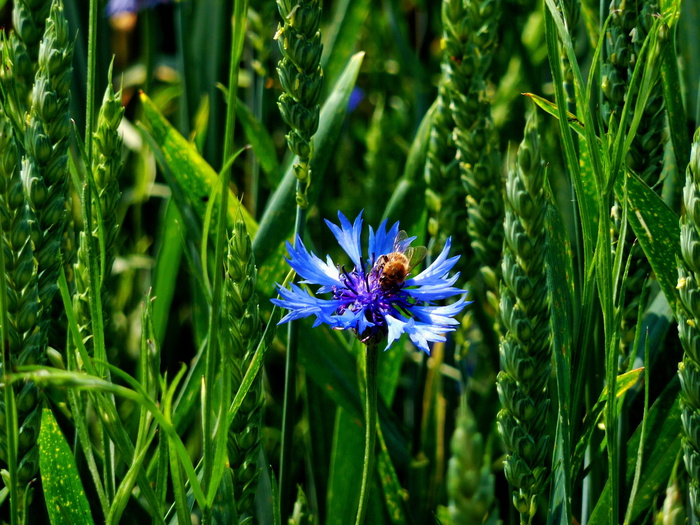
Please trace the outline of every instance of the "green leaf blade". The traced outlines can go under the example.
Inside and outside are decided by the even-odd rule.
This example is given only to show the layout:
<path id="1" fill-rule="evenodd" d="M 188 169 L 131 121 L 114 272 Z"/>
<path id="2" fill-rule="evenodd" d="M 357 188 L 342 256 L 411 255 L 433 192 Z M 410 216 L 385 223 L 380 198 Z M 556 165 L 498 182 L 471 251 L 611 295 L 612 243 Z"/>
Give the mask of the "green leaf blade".
<path id="1" fill-rule="evenodd" d="M 628 173 L 624 178 L 620 177 L 617 182 L 615 188 L 616 197 L 622 202 L 626 196 L 629 206 L 628 220 L 646 256 L 671 307 L 676 309 L 678 294 L 676 287 L 678 275 L 676 264 L 677 257 L 680 257 L 680 246 L 678 241 L 680 237 L 679 220 L 675 213 L 669 209 L 657 194 L 635 175 Z M 625 188 L 623 178 L 627 183 Z"/>
<path id="2" fill-rule="evenodd" d="M 182 197 L 200 220 L 204 219 L 206 213 L 207 203 L 213 189 L 218 183 L 218 175 L 197 151 L 195 147 L 172 126 L 155 105 L 145 94 L 141 93 L 141 100 L 144 113 L 144 125 L 152 139 L 151 144 L 158 148 L 165 166 L 170 184 L 180 190 L 177 194 Z M 258 225 L 249 213 L 241 204 L 237 198 L 231 198 L 228 202 L 228 220 L 229 224 L 242 217 L 251 236 L 257 231 Z M 178 206 L 182 206 L 182 202 L 178 202 Z"/>
<path id="3" fill-rule="evenodd" d="M 47 509 L 51 523 L 55 525 L 70 523 L 77 525 L 94 524 L 83 486 L 78 473 L 74 457 L 50 409 L 43 408 L 41 428 L 38 440 L 40 455 L 40 470 Z"/>

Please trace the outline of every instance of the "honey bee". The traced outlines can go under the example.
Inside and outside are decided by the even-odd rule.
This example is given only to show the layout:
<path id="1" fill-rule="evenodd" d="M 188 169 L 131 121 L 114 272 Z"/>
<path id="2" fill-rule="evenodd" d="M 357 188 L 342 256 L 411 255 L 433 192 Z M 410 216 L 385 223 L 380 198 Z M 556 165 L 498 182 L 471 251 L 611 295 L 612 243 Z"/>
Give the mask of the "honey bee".
<path id="1" fill-rule="evenodd" d="M 427 249 L 423 246 L 412 247 L 407 245 L 406 240 L 408 236 L 405 231 L 401 230 L 398 233 L 394 242 L 393 252 L 379 257 L 376 264 L 376 268 L 380 274 L 379 283 L 381 290 L 386 292 L 397 291 L 403 284 L 413 268 L 417 266 L 427 256 Z"/>

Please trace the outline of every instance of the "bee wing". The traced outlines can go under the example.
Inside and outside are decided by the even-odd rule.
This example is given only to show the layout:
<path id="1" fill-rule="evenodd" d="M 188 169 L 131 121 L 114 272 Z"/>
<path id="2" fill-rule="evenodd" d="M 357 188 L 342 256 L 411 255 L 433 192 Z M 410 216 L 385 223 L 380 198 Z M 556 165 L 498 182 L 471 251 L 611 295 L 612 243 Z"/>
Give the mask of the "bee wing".
<path id="1" fill-rule="evenodd" d="M 409 272 L 420 263 L 424 260 L 427 254 L 427 250 L 425 246 L 419 246 L 415 247 L 410 247 L 404 252 L 409 262 L 408 264 Z"/>
<path id="2" fill-rule="evenodd" d="M 403 253 L 407 246 L 406 240 L 409 238 L 405 230 L 400 230 L 396 236 L 394 243 L 393 252 L 399 252 Z"/>

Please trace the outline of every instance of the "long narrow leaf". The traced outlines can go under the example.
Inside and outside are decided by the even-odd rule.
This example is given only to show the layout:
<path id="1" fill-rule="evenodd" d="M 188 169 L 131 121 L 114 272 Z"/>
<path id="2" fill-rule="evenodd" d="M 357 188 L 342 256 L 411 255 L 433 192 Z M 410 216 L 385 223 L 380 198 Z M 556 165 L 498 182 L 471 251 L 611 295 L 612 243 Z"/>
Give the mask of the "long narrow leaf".
<path id="1" fill-rule="evenodd" d="M 547 285 L 550 292 L 552 343 L 557 391 L 558 411 L 556 421 L 556 430 L 552 460 L 553 480 L 549 504 L 548 525 L 560 524 L 567 525 L 572 522 L 571 495 L 572 485 L 570 475 L 571 450 L 569 417 L 571 409 L 571 365 L 573 310 L 573 262 L 569 244 L 565 234 L 565 229 L 554 206 L 549 206 L 546 215 L 546 224 L 548 237 L 547 266 Z"/>

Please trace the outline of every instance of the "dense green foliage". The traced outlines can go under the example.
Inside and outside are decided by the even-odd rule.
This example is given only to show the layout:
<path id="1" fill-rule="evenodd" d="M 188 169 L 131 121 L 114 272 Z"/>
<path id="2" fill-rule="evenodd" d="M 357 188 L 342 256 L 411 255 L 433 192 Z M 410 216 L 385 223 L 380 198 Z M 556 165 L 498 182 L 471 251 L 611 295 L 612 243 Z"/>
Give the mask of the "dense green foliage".
<path id="1" fill-rule="evenodd" d="M 325 0 L 136 0 L 133 12 L 114 13 L 116 3 L 93 0 L 0 0 L 0 338 L 4 343 L 0 370 L 0 523 L 97 523 L 424 524 L 677 524 L 700 521 L 700 134 L 700 9 L 697 0 L 439 0 Z M 451 255 L 459 255 L 457 287 L 470 290 L 456 329 L 424 355 L 404 336 L 387 351 L 306 317 L 280 330 L 275 284 L 308 286 L 289 271 L 285 243 L 299 237 L 316 254 L 329 254 L 347 278 L 352 266 L 324 222 L 339 212 L 376 227 L 387 218 L 427 247 L 427 267 L 451 240 Z"/>

